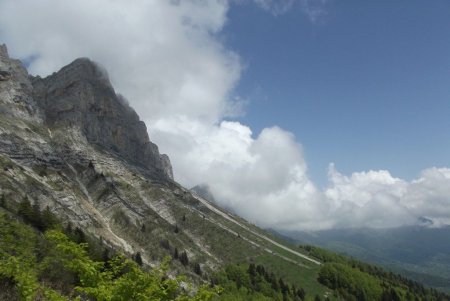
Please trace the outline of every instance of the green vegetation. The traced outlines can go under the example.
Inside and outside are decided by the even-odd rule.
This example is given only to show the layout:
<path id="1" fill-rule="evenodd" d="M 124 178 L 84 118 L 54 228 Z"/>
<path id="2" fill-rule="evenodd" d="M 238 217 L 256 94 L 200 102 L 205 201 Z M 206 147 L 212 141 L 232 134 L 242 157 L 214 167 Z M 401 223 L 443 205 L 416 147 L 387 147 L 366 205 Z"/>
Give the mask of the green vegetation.
<path id="1" fill-rule="evenodd" d="M 317 280 L 320 267 L 315 265 L 312 265 L 305 267 L 298 266 L 267 253 L 254 259 L 255 263 L 262 265 L 278 276 L 284 279 L 286 282 L 294 284 L 303 288 L 306 292 L 307 300 L 313 300 L 315 295 L 324 296 L 329 296 L 330 300 L 337 300 L 332 294 L 332 290 L 321 284 Z"/>
<path id="2" fill-rule="evenodd" d="M 302 259 L 274 245 L 233 223 L 216 215 L 197 203 L 187 194 L 176 192 L 154 185 L 142 193 L 148 198 L 161 200 L 155 203 L 175 222 L 170 222 L 150 209 L 143 212 L 144 219 L 134 219 L 126 207 L 117 207 L 111 212 L 110 227 L 120 236 L 139 243 L 144 253 L 129 254 L 131 260 L 122 256 L 102 242 L 70 224 L 63 227 L 50 210 L 38 202 L 32 193 L 13 193 L 6 185 L 12 179 L 0 175 L 1 193 L 0 206 L 7 209 L 1 213 L 0 252 L 0 300 L 136 300 L 140 298 L 167 300 L 266 300 L 373 300 L 450 300 L 448 296 L 374 266 L 369 265 L 313 247 L 304 247 L 301 251 L 320 260 L 324 265 L 316 265 Z M 127 186 L 110 187 L 103 185 L 87 185 L 95 203 L 104 188 L 104 195 L 122 194 Z M 50 169 L 37 169 L 49 182 L 58 173 Z M 1 161 L 10 171 L 21 175 L 19 167 L 6 160 Z M 158 268 L 148 270 L 147 261 L 160 262 L 165 257 L 170 257 Z M 82 177 L 104 182 L 101 176 L 91 175 L 86 171 Z M 243 222 L 248 228 L 265 235 L 269 234 Z M 185 274 L 185 278 L 167 277 L 170 262 L 170 275 Z M 246 239 L 253 241 L 260 247 L 248 243 Z M 189 287 L 186 279 L 196 284 Z M 24 175 L 16 180 L 27 180 Z M 225 267 L 217 273 L 216 267 Z"/>
<path id="3" fill-rule="evenodd" d="M 387 272 L 378 267 L 352 259 L 312 246 L 302 246 L 301 248 L 309 254 L 324 262 L 320 269 L 318 276 L 318 281 L 324 285 L 334 290 L 339 296 L 345 300 L 353 300 L 357 301 L 372 300 L 390 301 L 431 300 L 450 300 L 449 296 L 434 289 L 429 289 L 418 283 L 391 272 Z"/>
<path id="4" fill-rule="evenodd" d="M 132 261 L 104 246 L 101 241 L 91 238 L 78 228 L 73 229 L 70 223 L 64 228 L 48 208 L 42 210 L 37 203 L 32 204 L 25 196 L 14 210 L 0 210 L 0 299 L 7 300 L 207 300 L 277 300 L 281 301 L 316 300 L 391 300 L 395 301 L 412 300 L 424 301 L 439 300 L 450 300 L 448 296 L 372 265 L 367 264 L 311 246 L 302 246 L 302 251 L 324 262 L 321 266 L 300 266 L 290 263 L 270 254 L 254 254 L 253 263 L 231 264 L 219 272 L 204 274 L 198 262 L 190 263 L 185 250 L 180 251 L 166 239 L 160 241 L 160 247 L 170 252 L 173 258 L 167 257 L 159 267 L 144 271 L 144 263 L 140 253 L 132 254 Z M 186 276 L 168 277 L 169 265 L 177 264 L 185 267 L 192 266 L 193 273 L 204 279 L 209 279 L 210 285 L 204 285 L 195 290 L 187 281 Z M 180 217 L 179 233 L 174 233 L 173 227 L 167 231 L 177 238 L 194 215 L 183 213 Z M 142 224 L 141 232 L 147 232 L 150 224 Z M 0 201 L 3 208 L 8 203 L 2 194 Z M 119 213 L 116 217 L 120 220 L 123 216 Z M 237 242 L 242 240 L 236 237 Z"/>
<path id="5" fill-rule="evenodd" d="M 220 296 L 215 296 L 212 300 L 256 300 L 261 300 L 286 301 L 290 300 L 294 301 L 306 300 L 305 290 L 294 285 L 290 285 L 283 279 L 275 276 L 274 272 L 271 272 L 261 265 L 249 264 L 251 265 L 228 265 L 225 270 L 218 273 L 211 279 L 211 283 L 215 285 L 219 284 L 224 290 Z"/>
<path id="6" fill-rule="evenodd" d="M 365 273 L 351 267 L 338 263 L 325 263 L 319 273 L 319 282 L 333 289 L 337 290 L 339 294 L 346 300 L 381 300 L 382 288 L 379 282 L 373 277 Z"/>
<path id="7" fill-rule="evenodd" d="M 187 282 L 184 277 L 169 278 L 167 274 L 170 259 L 165 260 L 159 267 L 145 272 L 134 262 L 120 255 L 115 256 L 104 261 L 95 261 L 90 255 L 88 243 L 78 243 L 70 238 L 59 229 L 48 230 L 43 234 L 30 226 L 13 218 L 4 212 L 0 212 L 0 289 L 0 300 L 86 300 L 144 300 L 174 300 L 193 301 L 208 300 L 212 298 L 219 289 L 214 290 L 206 286 L 201 286 L 195 293 L 190 289 L 183 289 L 181 284 Z M 24 221 L 32 224 L 36 221 L 24 217 Z M 53 227 L 60 228 L 58 223 L 53 223 Z M 40 217 L 44 216 L 41 211 Z"/>
<path id="8" fill-rule="evenodd" d="M 414 226 L 405 226 L 400 228 L 382 229 L 335 229 L 319 231 L 312 234 L 301 232 L 295 233 L 297 240 L 322 247 L 332 251 L 351 256 L 363 261 L 379 265 L 389 270 L 434 288 L 450 293 L 450 239 L 450 226 L 438 227 Z"/>

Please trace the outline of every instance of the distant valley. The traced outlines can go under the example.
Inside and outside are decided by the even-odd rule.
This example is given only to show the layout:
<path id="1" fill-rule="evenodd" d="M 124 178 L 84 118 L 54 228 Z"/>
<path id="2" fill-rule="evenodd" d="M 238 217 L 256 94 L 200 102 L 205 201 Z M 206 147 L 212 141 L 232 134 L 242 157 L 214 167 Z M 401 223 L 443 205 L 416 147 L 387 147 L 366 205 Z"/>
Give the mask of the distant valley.
<path id="1" fill-rule="evenodd" d="M 369 262 L 379 264 L 393 271 L 399 272 L 428 285 L 450 291 L 450 236 L 450 227 L 432 228 L 425 226 L 411 226 L 391 229 L 341 229 L 312 232 L 286 232 L 282 234 L 299 243 L 313 244 Z"/>

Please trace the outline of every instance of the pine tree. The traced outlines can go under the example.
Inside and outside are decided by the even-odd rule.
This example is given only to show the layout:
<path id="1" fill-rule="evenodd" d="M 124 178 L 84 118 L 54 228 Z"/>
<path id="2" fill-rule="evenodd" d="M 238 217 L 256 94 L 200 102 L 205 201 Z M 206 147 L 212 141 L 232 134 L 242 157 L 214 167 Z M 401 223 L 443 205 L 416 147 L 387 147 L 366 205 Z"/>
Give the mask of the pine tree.
<path id="1" fill-rule="evenodd" d="M 201 268 L 199 264 L 200 263 L 196 263 L 194 266 L 194 271 L 197 275 L 201 276 L 202 274 Z"/>
<path id="2" fill-rule="evenodd" d="M 70 221 L 66 226 L 64 231 L 67 236 L 71 237 L 73 230 L 72 224 Z"/>
<path id="3" fill-rule="evenodd" d="M 90 160 L 88 166 L 89 168 L 94 169 L 94 164 L 92 160 Z"/>
<path id="4" fill-rule="evenodd" d="M 256 272 L 257 271 L 259 275 L 264 276 L 265 272 L 265 270 L 264 266 L 260 265 L 259 264 L 256 268 Z"/>
<path id="5" fill-rule="evenodd" d="M 390 297 L 391 301 L 401 301 L 401 299 L 396 290 L 392 288 L 391 287 L 390 293 Z"/>
<path id="6" fill-rule="evenodd" d="M 58 219 L 56 217 L 50 210 L 48 206 L 47 206 L 43 212 L 42 210 L 41 219 L 42 229 L 43 231 L 54 228 L 58 223 Z"/>
<path id="7" fill-rule="evenodd" d="M 44 230 L 43 223 L 42 223 L 40 207 L 37 201 L 36 203 L 36 200 L 32 207 L 32 214 L 31 221 L 30 221 L 33 226 L 42 231 Z"/>
<path id="8" fill-rule="evenodd" d="M 177 248 L 175 246 L 175 248 L 173 256 L 174 259 L 178 259 L 179 257 L 179 253 Z"/>
<path id="9" fill-rule="evenodd" d="M 30 201 L 29 200 L 27 197 L 24 197 L 22 201 L 19 203 L 18 210 L 17 214 L 23 218 L 25 222 L 30 223 L 32 223 L 31 222 L 33 218 L 33 212 Z"/>
<path id="10" fill-rule="evenodd" d="M 272 275 L 271 284 L 271 288 L 276 291 L 279 292 L 280 290 L 279 284 L 278 283 L 274 275 L 272 273 L 271 277 Z"/>
<path id="11" fill-rule="evenodd" d="M 102 260 L 105 264 L 106 263 L 111 259 L 110 257 L 108 248 L 105 247 L 102 254 Z"/>
<path id="12" fill-rule="evenodd" d="M 143 264 L 143 259 L 142 261 L 141 253 L 139 252 L 137 252 L 134 257 L 135 262 L 140 266 L 144 265 Z"/>
<path id="13" fill-rule="evenodd" d="M 78 227 L 76 227 L 73 234 L 74 236 L 74 241 L 77 243 L 84 243 L 86 242 L 86 238 L 84 232 Z"/>
<path id="14" fill-rule="evenodd" d="M 255 264 L 251 263 L 249 266 L 248 271 L 247 269 L 249 276 L 250 274 L 251 279 L 252 278 L 256 276 L 256 271 Z"/>
<path id="15" fill-rule="evenodd" d="M 297 291 L 297 296 L 302 300 L 306 299 L 305 298 L 306 293 L 305 292 L 303 288 L 299 288 Z"/>
<path id="16" fill-rule="evenodd" d="M 180 256 L 180 258 L 179 258 L 181 263 L 185 266 L 187 266 L 189 263 L 188 257 L 186 252 L 184 251 L 183 251 Z"/>
<path id="17" fill-rule="evenodd" d="M 0 207 L 5 208 L 6 208 L 6 203 L 5 196 L 6 195 L 2 194 L 0 200 Z"/>

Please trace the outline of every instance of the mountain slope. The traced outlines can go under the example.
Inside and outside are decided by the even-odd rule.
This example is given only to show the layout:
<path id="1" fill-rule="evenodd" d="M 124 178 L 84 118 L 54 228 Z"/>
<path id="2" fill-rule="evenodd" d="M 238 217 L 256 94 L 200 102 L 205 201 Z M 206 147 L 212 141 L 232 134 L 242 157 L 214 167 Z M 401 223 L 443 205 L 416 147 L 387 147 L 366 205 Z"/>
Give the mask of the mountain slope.
<path id="1" fill-rule="evenodd" d="M 1 46 L 0 52 L 0 194 L 4 200 L 4 206 L 13 211 L 25 198 L 42 209 L 47 207 L 67 224 L 80 228 L 87 233 L 102 240 L 105 245 L 121 250 L 130 256 L 139 252 L 145 264 L 156 265 L 167 255 L 173 255 L 174 250 L 185 251 L 191 263 L 199 264 L 205 278 L 219 268 L 231 263 L 252 261 L 276 266 L 289 265 L 291 270 L 302 271 L 291 277 L 293 281 L 301 280 L 312 284 L 308 291 L 321 294 L 328 290 L 315 281 L 319 267 L 317 261 L 299 253 L 262 230 L 204 200 L 173 181 L 170 163 L 167 156 L 159 154 L 157 146 L 150 141 L 145 126 L 134 111 L 112 87 L 104 70 L 88 59 L 79 59 L 46 78 L 30 77 L 19 61 L 9 59 L 5 46 Z M 187 270 L 184 266 L 176 263 L 173 268 L 177 270 Z M 195 277 L 193 271 L 188 269 L 188 273 Z"/>
<path id="2" fill-rule="evenodd" d="M 288 243 L 232 214 L 186 189 L 173 180 L 169 157 L 160 154 L 158 148 L 149 138 L 144 124 L 121 96 L 115 93 L 104 70 L 89 59 L 78 59 L 46 78 L 30 77 L 20 61 L 9 59 L 5 45 L 0 47 L 0 209 L 20 222 L 27 221 L 19 209 L 27 203 L 35 212 L 51 212 L 61 221 L 66 229 L 76 229 L 77 235 L 90 237 L 105 249 L 123 253 L 130 258 L 137 258 L 147 267 L 156 267 L 168 256 L 173 258 L 169 275 L 185 274 L 195 283 L 218 281 L 227 287 L 229 294 L 225 293 L 216 300 L 255 300 L 262 296 L 276 296 L 274 300 L 308 300 L 325 296 L 332 300 L 341 300 L 353 292 L 339 292 L 339 288 L 318 280 L 325 266 L 316 254 Z M 389 279 L 373 279 L 374 275 L 365 277 L 382 288 L 381 283 L 390 283 L 385 289 L 403 296 L 414 291 L 406 282 L 396 283 Z M 364 272 L 350 266 L 345 266 L 347 272 L 359 274 Z M 29 249 L 43 256 L 40 244 Z M 423 288 L 420 296 L 436 296 Z M 5 283 L 4 275 L 0 273 L 0 286 Z M 0 260 L 1 268 L 6 257 L 1 253 Z M 6 254 L 15 260 L 15 254 Z M 31 236 L 39 238 L 42 233 Z M 297 290 L 299 286 L 306 291 Z M 100 268 L 97 273 L 105 272 Z"/>

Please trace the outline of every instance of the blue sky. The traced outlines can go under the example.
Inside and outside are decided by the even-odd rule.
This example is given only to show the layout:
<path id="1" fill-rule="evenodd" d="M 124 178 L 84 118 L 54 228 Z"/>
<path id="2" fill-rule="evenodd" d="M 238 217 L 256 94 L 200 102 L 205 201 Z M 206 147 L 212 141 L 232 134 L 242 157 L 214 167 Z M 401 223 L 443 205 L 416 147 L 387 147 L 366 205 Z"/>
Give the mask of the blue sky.
<path id="1" fill-rule="evenodd" d="M 434 166 L 449 166 L 450 148 L 450 1 L 327 1 L 322 7 L 325 14 L 314 23 L 306 16 L 302 7 L 297 3 L 284 14 L 274 15 L 254 5 L 233 5 L 229 11 L 228 20 L 223 33 L 226 46 L 240 54 L 246 68 L 237 87 L 236 93 L 249 101 L 245 116 L 239 119 L 251 127 L 256 135 L 262 128 L 272 125 L 278 125 L 294 133 L 304 150 L 310 176 L 320 185 L 325 185 L 328 164 L 333 161 L 341 171 L 347 174 L 355 171 L 387 169 L 395 176 L 407 179 L 415 178 L 423 168 Z"/>

